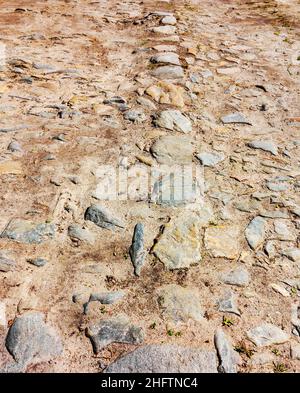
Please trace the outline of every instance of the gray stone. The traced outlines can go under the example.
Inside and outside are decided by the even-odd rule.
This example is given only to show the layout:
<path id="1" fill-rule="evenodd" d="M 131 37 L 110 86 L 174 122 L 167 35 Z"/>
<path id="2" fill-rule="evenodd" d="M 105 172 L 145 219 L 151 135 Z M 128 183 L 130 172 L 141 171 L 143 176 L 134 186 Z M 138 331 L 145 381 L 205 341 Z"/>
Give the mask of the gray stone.
<path id="1" fill-rule="evenodd" d="M 245 231 L 246 240 L 252 249 L 255 250 L 263 243 L 265 236 L 265 221 L 266 220 L 259 216 L 253 219 L 247 227 Z"/>
<path id="2" fill-rule="evenodd" d="M 170 270 L 188 267 L 194 264 L 198 264 L 201 260 L 201 249 L 200 226 L 200 221 L 198 216 L 191 212 L 188 214 L 183 214 L 175 219 L 173 219 L 167 224 L 165 226 L 162 234 L 153 248 L 153 253 L 160 261 L 164 263 L 165 267 Z"/>
<path id="3" fill-rule="evenodd" d="M 228 272 L 222 274 L 221 276 L 221 280 L 226 284 L 234 285 L 243 287 L 248 285 L 250 280 L 249 274 L 246 268 L 242 267 L 237 267 L 237 268 Z"/>
<path id="4" fill-rule="evenodd" d="M 169 25 L 176 25 L 177 21 L 175 17 L 171 15 L 167 15 L 169 16 L 164 16 L 161 21 L 162 24 Z"/>
<path id="5" fill-rule="evenodd" d="M 8 238 L 19 242 L 28 243 L 34 243 L 38 244 L 50 238 L 53 238 L 55 233 L 55 227 L 53 224 L 41 223 L 34 223 L 26 220 L 20 219 L 12 219 L 2 233 L 0 237 L 4 238 Z"/>
<path id="6" fill-rule="evenodd" d="M 138 97 L 137 99 L 137 103 L 138 103 L 143 106 L 151 110 L 156 110 L 157 108 L 155 104 L 150 100 L 144 97 Z"/>
<path id="7" fill-rule="evenodd" d="M 48 261 L 46 259 L 38 257 L 39 258 L 36 258 L 32 260 L 28 260 L 29 263 L 38 267 L 42 267 L 48 263 Z"/>
<path id="8" fill-rule="evenodd" d="M 55 330 L 44 322 L 44 314 L 39 312 L 28 312 L 16 318 L 13 324 L 10 328 L 6 340 L 6 346 L 10 354 L 14 357 L 15 361 L 21 364 L 25 367 L 30 364 L 50 360 L 58 356 L 62 353 L 62 343 L 60 338 Z"/>
<path id="9" fill-rule="evenodd" d="M 188 164 L 192 163 L 194 148 L 190 138 L 186 136 L 178 136 L 169 135 L 160 137 L 150 148 L 152 154 L 160 164 L 173 165 Z"/>
<path id="10" fill-rule="evenodd" d="M 219 372 L 224 373 L 236 373 L 237 371 L 236 364 L 237 366 L 237 361 L 238 357 L 232 346 L 232 345 L 222 329 L 219 327 L 215 333 L 214 340 L 218 355 L 220 362 L 218 369 Z"/>
<path id="11" fill-rule="evenodd" d="M 202 189 L 201 191 L 201 186 L 198 181 L 190 176 L 188 177 L 183 171 L 178 173 L 173 177 L 169 174 L 166 175 L 159 179 L 154 183 L 150 198 L 150 201 L 159 205 L 176 207 L 181 206 L 193 204 L 197 204 L 198 198 L 201 197 Z"/>
<path id="12" fill-rule="evenodd" d="M 127 120 L 129 120 L 136 123 L 144 122 L 146 119 L 146 117 L 144 113 L 140 111 L 136 110 L 130 110 L 126 112 L 125 111 L 124 118 Z"/>
<path id="13" fill-rule="evenodd" d="M 294 235 L 289 227 L 285 221 L 281 220 L 275 220 L 274 223 L 274 230 L 277 235 L 278 239 L 284 241 L 296 241 L 296 235 Z"/>
<path id="14" fill-rule="evenodd" d="M 203 152 L 196 155 L 196 157 L 200 160 L 201 164 L 205 166 L 212 167 L 216 166 L 217 164 L 225 159 L 225 156 L 222 154 L 210 152 Z"/>
<path id="15" fill-rule="evenodd" d="M 224 124 L 232 124 L 230 123 L 237 124 L 243 124 L 252 125 L 245 117 L 243 114 L 236 112 L 238 113 L 232 113 L 222 117 L 221 120 Z"/>
<path id="16" fill-rule="evenodd" d="M 156 117 L 153 123 L 157 126 L 171 130 L 180 131 L 178 132 L 188 133 L 192 131 L 192 125 L 190 120 L 179 111 L 177 110 L 167 110 L 160 112 Z"/>
<path id="17" fill-rule="evenodd" d="M 118 359 L 105 370 L 105 373 L 189 373 L 217 373 L 217 359 L 214 351 L 208 351 L 195 348 L 191 348 L 165 344 L 153 344 L 139 348 L 132 352 Z"/>
<path id="18" fill-rule="evenodd" d="M 151 74 L 155 77 L 159 79 L 180 79 L 184 77 L 184 72 L 182 67 L 180 66 L 171 66 L 165 65 L 167 66 L 160 66 L 153 70 Z"/>
<path id="19" fill-rule="evenodd" d="M 19 142 L 15 141 L 12 141 L 8 146 L 8 150 L 10 150 L 12 152 L 23 152 L 23 150 Z"/>
<path id="20" fill-rule="evenodd" d="M 85 229 L 78 225 L 74 224 L 68 227 L 68 234 L 71 239 L 74 240 L 79 241 L 77 240 L 84 241 L 90 244 L 94 244 L 95 240 L 96 240 L 96 236 L 91 232 L 87 229 Z"/>
<path id="21" fill-rule="evenodd" d="M 93 346 L 93 349 L 96 354 L 102 349 L 112 343 L 137 344 L 141 344 L 144 339 L 144 334 L 142 328 L 133 325 L 129 323 L 128 319 L 122 316 L 123 317 L 116 317 L 99 321 L 98 323 L 87 328 L 86 333 L 87 337 L 89 337 Z"/>
<path id="22" fill-rule="evenodd" d="M 300 262 L 300 249 L 298 248 L 290 248 L 283 251 L 282 250 L 282 255 L 286 256 L 286 257 L 294 262 Z"/>
<path id="23" fill-rule="evenodd" d="M 84 218 L 87 220 L 91 221 L 101 228 L 109 229 L 112 230 L 116 228 L 124 228 L 124 224 L 120 219 L 113 216 L 106 208 L 102 206 L 97 204 L 93 204 L 86 210 Z"/>
<path id="24" fill-rule="evenodd" d="M 281 329 L 273 324 L 267 323 L 263 323 L 263 324 L 248 331 L 247 334 L 248 338 L 258 347 L 262 347 L 271 345 L 284 343 L 289 340 L 290 336 Z"/>
<path id="25" fill-rule="evenodd" d="M 285 191 L 289 188 L 289 184 L 282 182 L 274 182 L 270 181 L 266 183 L 267 188 L 272 191 L 278 192 Z"/>
<path id="26" fill-rule="evenodd" d="M 277 146 L 273 141 L 269 140 L 262 140 L 260 141 L 253 141 L 248 143 L 248 146 L 255 149 L 260 149 L 271 153 L 274 155 L 278 155 L 278 150 Z"/>
<path id="27" fill-rule="evenodd" d="M 223 312 L 229 313 L 233 313 L 239 316 L 240 316 L 240 312 L 236 304 L 236 295 L 231 291 L 226 291 L 223 297 L 217 301 L 218 311 Z"/>
<path id="28" fill-rule="evenodd" d="M 192 319 L 199 322 L 203 320 L 203 312 L 201 304 L 202 299 L 199 292 L 196 288 L 184 288 L 178 285 L 171 284 L 163 287 L 158 290 L 158 302 L 160 307 L 162 311 L 163 316 L 172 321 L 176 323 L 181 322 L 186 322 L 190 319 Z"/>
<path id="29" fill-rule="evenodd" d="M 13 260 L 9 258 L 8 258 L 2 254 L 0 254 L 0 271 L 2 272 L 6 272 L 14 270 L 16 267 L 16 262 Z"/>
<path id="30" fill-rule="evenodd" d="M 151 31 L 158 34 L 163 34 L 170 35 L 175 34 L 176 30 L 176 28 L 175 26 L 167 25 L 163 25 L 165 26 L 161 26 L 153 27 L 152 26 Z"/>
<path id="31" fill-rule="evenodd" d="M 100 293 L 94 293 L 90 295 L 89 300 L 85 303 L 83 305 L 84 314 L 88 313 L 89 304 L 92 302 L 96 302 L 96 301 L 102 304 L 107 305 L 113 304 L 120 300 L 124 297 L 125 293 L 124 291 L 112 291 L 114 292 Z M 77 300 L 77 295 L 73 295 L 73 300 L 76 304 Z"/>
<path id="32" fill-rule="evenodd" d="M 152 63 L 156 64 L 160 63 L 169 64 L 180 66 L 180 62 L 178 54 L 177 54 L 173 52 L 162 52 L 164 53 L 159 53 L 154 56 L 151 57 L 150 60 Z"/>
<path id="33" fill-rule="evenodd" d="M 134 271 L 137 276 L 140 276 L 142 267 L 143 267 L 145 260 L 146 255 L 146 251 L 144 249 L 144 225 L 141 223 L 137 223 L 134 229 L 134 233 L 131 246 L 129 250 L 129 252 L 132 262 L 134 266 Z"/>

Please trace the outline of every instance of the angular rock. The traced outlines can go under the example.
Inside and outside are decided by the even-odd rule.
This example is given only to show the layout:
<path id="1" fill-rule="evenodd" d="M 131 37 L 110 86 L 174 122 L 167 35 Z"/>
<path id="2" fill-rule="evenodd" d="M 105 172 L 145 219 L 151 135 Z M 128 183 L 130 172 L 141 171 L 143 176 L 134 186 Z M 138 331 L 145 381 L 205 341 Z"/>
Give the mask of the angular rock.
<path id="1" fill-rule="evenodd" d="M 219 372 L 224 373 L 236 373 L 237 371 L 236 364 L 237 366 L 237 359 L 238 357 L 232 346 L 232 345 L 222 329 L 219 327 L 215 333 L 214 340 L 220 362 L 218 369 Z"/>
<path id="2" fill-rule="evenodd" d="M 282 250 L 282 255 L 286 256 L 286 257 L 294 262 L 300 262 L 300 249 L 298 248 L 289 248 L 291 249 L 287 249 L 283 251 Z"/>
<path id="3" fill-rule="evenodd" d="M 281 220 L 275 220 L 274 223 L 274 230 L 277 235 L 279 240 L 286 241 L 296 241 L 296 235 L 293 234 L 290 227 L 289 227 L 285 221 Z"/>
<path id="4" fill-rule="evenodd" d="M 139 344 L 143 342 L 144 338 L 144 334 L 142 328 L 136 326 L 129 323 L 128 319 L 124 317 L 114 317 L 114 318 L 102 320 L 96 324 L 88 327 L 86 331 L 86 335 L 90 338 L 93 348 L 94 352 L 97 354 L 102 349 L 112 343 Z"/>
<path id="5" fill-rule="evenodd" d="M 243 287 L 248 285 L 250 280 L 249 274 L 247 269 L 243 267 L 237 267 L 237 268 L 228 272 L 224 273 L 221 275 L 221 279 L 225 284 L 234 285 L 238 286 Z"/>
<path id="6" fill-rule="evenodd" d="M 164 53 L 159 53 L 154 56 L 153 55 L 150 59 L 151 63 L 157 64 L 159 63 L 170 64 L 180 66 L 180 62 L 178 54 L 177 54 L 173 52 L 162 52 Z"/>
<path id="7" fill-rule="evenodd" d="M 28 312 L 16 318 L 13 324 L 10 328 L 6 340 L 6 347 L 10 354 L 14 357 L 15 361 L 26 367 L 27 365 L 43 361 L 47 361 L 57 357 L 62 353 L 62 343 L 60 338 L 55 330 L 44 322 L 44 314 L 39 312 Z"/>
<path id="8" fill-rule="evenodd" d="M 161 178 L 160 178 L 154 183 L 150 198 L 150 202 L 165 206 L 169 206 L 176 207 L 197 204 L 197 203 L 203 195 L 203 191 L 198 181 L 190 176 L 187 177 L 184 171 L 179 172 L 173 177 L 169 174 L 167 174 Z"/>
<path id="9" fill-rule="evenodd" d="M 169 25 L 165 25 L 163 26 L 159 26 L 151 28 L 151 31 L 158 34 L 162 34 L 171 35 L 176 33 L 176 27 Z"/>
<path id="10" fill-rule="evenodd" d="M 6 272 L 14 270 L 16 267 L 16 262 L 13 260 L 9 258 L 8 258 L 2 254 L 0 254 L 0 271 L 2 272 Z"/>
<path id="11" fill-rule="evenodd" d="M 194 264 L 198 264 L 201 260 L 200 222 L 199 218 L 195 213 L 191 213 L 183 215 L 171 220 L 168 224 L 165 225 L 163 232 L 158 241 L 153 248 L 153 253 L 165 266 L 169 270 L 170 270 L 188 267 Z"/>
<path id="12" fill-rule="evenodd" d="M 36 258 L 32 260 L 28 260 L 29 263 L 38 267 L 41 267 L 47 264 L 48 261 L 46 259 L 38 257 L 39 258 Z"/>
<path id="13" fill-rule="evenodd" d="M 246 229 L 245 232 L 246 239 L 250 247 L 254 250 L 256 250 L 263 242 L 265 238 L 265 221 L 266 220 L 259 216 L 253 219 L 249 224 Z"/>
<path id="14" fill-rule="evenodd" d="M 276 182 L 270 181 L 266 183 L 267 188 L 272 191 L 279 192 L 288 190 L 289 186 L 289 184 L 284 182 Z"/>
<path id="15" fill-rule="evenodd" d="M 182 67 L 180 66 L 169 66 L 165 65 L 167 66 L 160 66 L 153 70 L 151 74 L 155 77 L 159 79 L 180 79 L 184 77 L 184 72 Z"/>
<path id="16" fill-rule="evenodd" d="M 7 238 L 18 241 L 18 242 L 38 244 L 50 238 L 53 238 L 55 233 L 55 228 L 53 224 L 41 223 L 37 224 L 26 220 L 20 219 L 12 219 L 2 233 L 0 237 Z"/>
<path id="17" fill-rule="evenodd" d="M 97 225 L 98 226 L 102 228 L 113 230 L 117 228 L 124 228 L 125 226 L 123 222 L 118 218 L 113 216 L 106 208 L 102 206 L 97 204 L 93 204 L 86 210 L 84 218 L 87 220 L 91 221 Z"/>
<path id="18" fill-rule="evenodd" d="M 164 81 L 160 81 L 156 84 L 148 87 L 145 92 L 157 102 L 163 104 L 171 104 L 178 107 L 183 107 L 185 103 L 184 100 L 184 91 L 183 87 Z"/>
<path id="19" fill-rule="evenodd" d="M 141 223 L 137 223 L 134 229 L 134 233 L 131 246 L 129 250 L 129 252 L 132 262 L 134 266 L 134 271 L 137 276 L 140 276 L 141 270 L 144 264 L 146 255 L 146 251 L 144 249 L 144 225 Z"/>
<path id="20" fill-rule="evenodd" d="M 170 284 L 159 289 L 158 294 L 159 294 L 158 301 L 159 305 L 162 310 L 163 316 L 172 321 L 176 323 L 181 322 L 186 322 L 190 319 L 200 322 L 203 318 L 204 313 L 202 309 L 201 302 L 202 299 L 199 292 L 196 288 L 184 288 L 178 285 Z"/>
<path id="21" fill-rule="evenodd" d="M 150 148 L 152 154 L 160 164 L 173 165 L 190 164 L 192 163 L 194 148 L 192 142 L 190 138 L 185 136 L 178 136 L 169 135 L 160 137 Z"/>
<path id="22" fill-rule="evenodd" d="M 156 106 L 151 100 L 144 97 L 138 97 L 137 99 L 137 103 L 151 110 L 156 110 L 157 108 Z"/>
<path id="23" fill-rule="evenodd" d="M 236 112 L 238 113 L 232 113 L 222 117 L 221 120 L 224 124 L 243 124 L 252 125 L 245 117 L 243 114 Z"/>
<path id="24" fill-rule="evenodd" d="M 165 344 L 153 344 L 139 348 L 132 352 L 118 359 L 103 372 L 108 373 L 190 373 L 217 373 L 217 359 L 214 351 L 207 351 L 199 349 Z"/>
<path id="25" fill-rule="evenodd" d="M 278 150 L 277 146 L 273 141 L 269 140 L 263 140 L 261 141 L 253 141 L 248 143 L 248 146 L 255 149 L 258 149 L 272 153 L 274 155 L 278 155 Z"/>
<path id="26" fill-rule="evenodd" d="M 125 293 L 124 291 L 112 291 L 114 292 L 100 293 L 94 293 L 90 295 L 89 300 L 85 303 L 83 305 L 83 309 L 85 316 L 88 312 L 88 308 L 90 303 L 96 301 L 102 303 L 100 304 L 108 305 L 116 303 L 118 301 L 124 297 Z M 73 296 L 73 300 L 76 304 L 78 302 L 77 298 L 77 294 Z"/>
<path id="27" fill-rule="evenodd" d="M 8 150 L 10 150 L 12 152 L 23 152 L 23 150 L 19 142 L 15 141 L 12 141 L 8 146 Z"/>
<path id="28" fill-rule="evenodd" d="M 210 251 L 211 255 L 214 257 L 221 257 L 229 259 L 237 259 L 240 253 L 240 244 L 239 239 L 240 235 L 240 231 L 239 227 L 232 225 L 228 226 L 216 226 L 208 227 L 205 232 L 204 242 L 206 249 Z"/>
<path id="29" fill-rule="evenodd" d="M 156 126 L 185 133 L 188 133 L 192 131 L 192 125 L 190 119 L 183 115 L 180 111 L 176 110 L 166 110 L 161 112 L 155 117 L 154 123 Z"/>
<path id="30" fill-rule="evenodd" d="M 68 227 L 68 234 L 71 239 L 76 241 L 81 240 L 79 241 L 84 241 L 90 244 L 94 244 L 95 240 L 96 240 L 96 236 L 91 232 L 87 229 L 85 229 L 78 225 L 74 224 Z"/>
<path id="31" fill-rule="evenodd" d="M 252 329 L 247 332 L 248 337 L 256 346 L 261 347 L 267 346 L 271 345 L 284 343 L 289 340 L 290 336 L 280 328 L 272 324 L 268 323 L 263 323 L 263 324 Z"/>
<path id="32" fill-rule="evenodd" d="M 196 157 L 200 160 L 201 164 L 205 166 L 212 167 L 216 166 L 217 164 L 225 159 L 225 157 L 223 154 L 208 152 L 203 152 L 196 155 Z"/>
<path id="33" fill-rule="evenodd" d="M 146 116 L 145 115 L 142 111 L 134 110 L 130 110 L 124 113 L 124 118 L 127 120 L 129 120 L 135 123 L 140 123 L 146 120 Z"/>
<path id="34" fill-rule="evenodd" d="M 223 297 L 217 301 L 218 311 L 228 313 L 233 313 L 239 316 L 240 316 L 240 312 L 236 304 L 236 295 L 231 291 L 226 291 Z"/>

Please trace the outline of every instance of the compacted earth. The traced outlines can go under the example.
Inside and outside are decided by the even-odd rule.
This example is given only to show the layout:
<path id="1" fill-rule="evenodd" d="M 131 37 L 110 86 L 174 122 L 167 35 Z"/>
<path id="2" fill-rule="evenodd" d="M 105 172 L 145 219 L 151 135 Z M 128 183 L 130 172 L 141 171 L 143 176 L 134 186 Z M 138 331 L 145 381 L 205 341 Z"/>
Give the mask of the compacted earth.
<path id="1" fill-rule="evenodd" d="M 54 0 L 40 1 L 0 0 L 0 372 L 179 372 L 272 373 L 300 371 L 300 112 L 299 98 L 300 46 L 300 3 L 296 0 L 186 0 L 153 1 L 149 0 Z"/>

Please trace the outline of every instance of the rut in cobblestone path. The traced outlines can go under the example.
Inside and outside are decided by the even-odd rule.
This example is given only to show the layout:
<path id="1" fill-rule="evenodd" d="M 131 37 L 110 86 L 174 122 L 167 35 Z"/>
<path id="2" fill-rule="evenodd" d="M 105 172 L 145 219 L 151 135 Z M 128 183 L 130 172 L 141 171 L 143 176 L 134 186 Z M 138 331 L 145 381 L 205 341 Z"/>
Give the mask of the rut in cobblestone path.
<path id="1" fill-rule="evenodd" d="M 299 372 L 300 362 L 300 270 L 300 203 L 299 72 L 300 58 L 299 35 L 299 2 L 295 1 L 140 1 L 14 1 L 1 1 L 0 20 L 0 191 L 2 212 L 0 222 L 0 370 L 6 372 L 168 372 Z M 170 186 L 168 168 L 193 169 L 193 176 Z M 183 199 L 174 197 L 183 185 Z"/>

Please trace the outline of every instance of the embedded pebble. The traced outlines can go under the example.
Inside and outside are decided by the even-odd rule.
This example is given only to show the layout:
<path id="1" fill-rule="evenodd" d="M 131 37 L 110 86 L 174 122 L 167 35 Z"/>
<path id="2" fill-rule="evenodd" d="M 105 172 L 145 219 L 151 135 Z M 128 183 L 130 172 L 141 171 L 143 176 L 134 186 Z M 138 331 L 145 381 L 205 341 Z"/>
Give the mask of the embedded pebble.
<path id="1" fill-rule="evenodd" d="M 215 153 L 209 152 L 203 152 L 196 155 L 196 157 L 200 160 L 201 164 L 205 166 L 212 167 L 216 166 L 218 163 L 222 162 L 225 158 L 226 157 L 222 154 Z"/>
<path id="2" fill-rule="evenodd" d="M 162 311 L 162 315 L 166 318 L 176 323 L 185 322 L 191 319 L 200 322 L 203 320 L 203 315 L 204 315 L 201 302 L 201 296 L 199 292 L 196 288 L 184 288 L 178 285 L 171 284 L 158 289 L 158 302 L 160 307 Z"/>
<path id="3" fill-rule="evenodd" d="M 218 311 L 223 312 L 231 313 L 235 314 L 239 316 L 241 315 L 236 303 L 236 296 L 232 291 L 228 291 L 226 292 L 225 292 L 222 298 L 217 301 Z"/>
<path id="4" fill-rule="evenodd" d="M 184 133 L 188 133 L 192 131 L 192 125 L 190 120 L 179 111 L 177 110 L 167 110 L 159 113 L 156 117 L 154 121 L 155 125 L 166 129 L 178 131 Z"/>
<path id="5" fill-rule="evenodd" d="M 142 328 L 131 324 L 126 316 L 120 316 L 108 319 L 104 319 L 95 324 L 89 326 L 86 330 L 86 334 L 88 338 L 90 338 L 93 347 L 94 353 L 98 353 L 107 346 L 112 343 L 137 344 L 141 344 L 144 339 L 144 334 Z"/>
<path id="6" fill-rule="evenodd" d="M 225 284 L 234 285 L 238 286 L 243 287 L 248 285 L 250 280 L 249 274 L 246 268 L 242 267 L 237 267 L 237 268 L 228 272 L 224 273 L 221 275 L 221 279 Z"/>
<path id="7" fill-rule="evenodd" d="M 289 340 L 290 336 L 280 328 L 272 324 L 268 323 L 264 323 L 248 331 L 247 334 L 248 337 L 256 346 L 261 347 L 267 346 L 284 343 Z"/>
<path id="8" fill-rule="evenodd" d="M 252 249 L 255 250 L 262 244 L 265 238 L 265 225 L 266 223 L 264 218 L 258 216 L 253 219 L 247 227 L 245 231 L 246 240 Z"/>
<path id="9" fill-rule="evenodd" d="M 48 263 L 48 261 L 46 259 L 38 257 L 38 258 L 28 260 L 29 263 L 33 265 L 38 267 L 42 267 Z"/>
<path id="10" fill-rule="evenodd" d="M 102 228 L 113 230 L 117 228 L 124 228 L 124 223 L 118 218 L 112 215 L 112 214 L 109 210 L 104 207 L 103 206 L 94 204 L 87 208 L 84 218 L 87 220 L 91 221 L 97 225 L 98 226 Z"/>
<path id="11" fill-rule="evenodd" d="M 137 223 L 134 229 L 134 232 L 131 246 L 129 250 L 129 252 L 132 262 L 134 266 L 134 271 L 137 276 L 140 276 L 141 272 L 141 270 L 145 262 L 146 252 L 144 248 L 144 225 L 141 223 Z"/>
<path id="12" fill-rule="evenodd" d="M 276 156 L 277 154 L 278 156 L 278 150 L 277 146 L 273 141 L 269 140 L 264 140 L 260 141 L 253 141 L 248 143 L 248 146 L 255 149 L 258 149 L 269 152 Z"/>

